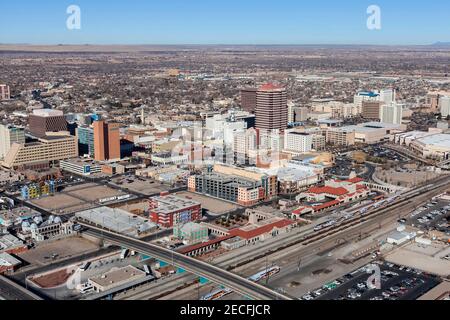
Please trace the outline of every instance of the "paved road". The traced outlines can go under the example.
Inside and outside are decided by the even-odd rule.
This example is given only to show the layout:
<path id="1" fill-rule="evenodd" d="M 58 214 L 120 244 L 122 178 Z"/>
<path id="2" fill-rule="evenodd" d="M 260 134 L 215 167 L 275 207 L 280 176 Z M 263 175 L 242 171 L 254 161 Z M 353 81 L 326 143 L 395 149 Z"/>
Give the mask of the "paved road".
<path id="1" fill-rule="evenodd" d="M 27 289 L 24 288 L 12 281 L 3 276 L 0 275 L 0 297 L 2 297 L 6 300 L 42 300 L 42 298 Z"/>
<path id="2" fill-rule="evenodd" d="M 176 266 L 183 268 L 188 272 L 193 273 L 230 288 L 242 294 L 258 300 L 291 300 L 292 298 L 275 292 L 270 289 L 241 277 L 232 273 L 192 258 L 155 245 L 143 242 L 135 239 L 98 229 L 84 224 L 84 226 L 91 228 L 86 232 L 90 235 L 120 244 L 138 252 L 143 253 L 161 260 L 169 262 Z"/>

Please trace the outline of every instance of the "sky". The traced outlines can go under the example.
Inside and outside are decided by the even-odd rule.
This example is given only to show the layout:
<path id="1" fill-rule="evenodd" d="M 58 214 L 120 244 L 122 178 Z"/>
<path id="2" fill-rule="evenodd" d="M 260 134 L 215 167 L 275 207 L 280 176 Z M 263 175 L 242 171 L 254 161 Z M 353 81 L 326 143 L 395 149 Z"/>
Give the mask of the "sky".
<path id="1" fill-rule="evenodd" d="M 361 44 L 388 45 L 412 45 L 431 44 L 439 41 L 450 42 L 450 0 L 370 0 L 191 0 L 14 0 L 2 2 L 0 16 L 0 43 L 59 44 L 269 44 Z M 367 25 L 367 8 L 371 5 L 378 5 L 381 10 L 381 30 L 368 30 Z M 81 29 L 69 30 L 65 24 L 70 15 L 66 12 L 68 5 L 78 5 L 81 11 Z"/>

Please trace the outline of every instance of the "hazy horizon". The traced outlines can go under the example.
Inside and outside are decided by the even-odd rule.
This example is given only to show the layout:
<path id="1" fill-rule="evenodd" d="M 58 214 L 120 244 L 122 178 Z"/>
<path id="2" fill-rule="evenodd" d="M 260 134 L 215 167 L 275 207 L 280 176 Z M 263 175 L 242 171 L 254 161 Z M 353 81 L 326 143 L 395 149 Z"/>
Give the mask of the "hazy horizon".
<path id="1" fill-rule="evenodd" d="M 393 1 L 379 0 L 375 2 L 363 0 L 350 0 L 338 3 L 330 0 L 317 0 L 311 3 L 293 0 L 274 1 L 264 0 L 229 0 L 225 2 L 219 1 L 194 0 L 187 2 L 182 0 L 160 1 L 135 0 L 131 2 L 98 0 L 56 1 L 41 0 L 38 5 L 32 0 L 23 0 L 2 4 L 2 10 L 6 13 L 0 21 L 0 30 L 8 30 L 0 35 L 0 43 L 7 44 L 51 45 L 207 45 L 366 45 L 393 46 L 427 46 L 440 41 L 445 42 L 450 40 L 447 21 L 450 17 L 450 2 L 442 0 L 435 0 L 431 2 L 404 0 Z M 372 4 L 380 9 L 380 29 L 369 29 L 367 25 Z M 80 10 L 79 28 L 69 29 L 66 23 L 71 15 L 69 8 L 75 4 Z"/>

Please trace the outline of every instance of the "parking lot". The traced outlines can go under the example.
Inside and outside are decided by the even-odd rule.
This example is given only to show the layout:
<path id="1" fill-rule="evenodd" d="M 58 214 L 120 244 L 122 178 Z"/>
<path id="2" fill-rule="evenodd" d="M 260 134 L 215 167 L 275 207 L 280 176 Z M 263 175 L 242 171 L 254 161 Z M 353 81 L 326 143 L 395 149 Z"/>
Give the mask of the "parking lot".
<path id="1" fill-rule="evenodd" d="M 70 258 L 98 250 L 99 248 L 98 244 L 92 242 L 86 239 L 79 237 L 70 237 L 46 243 L 39 244 L 34 248 L 23 253 L 18 254 L 19 258 L 25 261 L 30 265 L 41 266 L 47 265 L 58 260 Z"/>
<path id="2" fill-rule="evenodd" d="M 378 145 L 369 146 L 363 149 L 362 151 L 373 157 L 378 158 L 382 158 L 390 161 L 399 162 L 406 162 L 410 161 L 410 159 L 399 153 L 395 151 L 386 148 L 382 145 L 378 144 Z"/>
<path id="3" fill-rule="evenodd" d="M 438 277 L 424 273 L 420 271 L 386 262 L 377 262 L 376 264 L 380 267 L 381 273 L 381 289 L 372 289 L 368 287 L 367 282 L 373 272 L 367 269 L 368 266 L 363 267 L 315 290 L 303 296 L 301 300 L 415 300 L 442 282 Z"/>
<path id="4" fill-rule="evenodd" d="M 450 216 L 450 201 L 438 199 L 437 200 L 428 202 L 428 203 L 412 212 L 408 219 L 401 220 L 400 222 L 422 229 L 425 231 L 430 231 L 435 230 L 446 233 L 450 232 L 448 225 L 448 220 Z"/>

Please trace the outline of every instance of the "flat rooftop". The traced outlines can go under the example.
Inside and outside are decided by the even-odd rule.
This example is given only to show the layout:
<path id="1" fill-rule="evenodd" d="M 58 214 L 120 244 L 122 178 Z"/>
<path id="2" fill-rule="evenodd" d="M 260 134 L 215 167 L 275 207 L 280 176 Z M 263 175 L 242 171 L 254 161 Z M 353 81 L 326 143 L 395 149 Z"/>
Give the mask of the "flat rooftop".
<path id="1" fill-rule="evenodd" d="M 446 148 L 450 148 L 450 134 L 436 134 L 419 139 L 420 142 L 427 145 L 432 145 L 437 147 Z"/>
<path id="2" fill-rule="evenodd" d="M 6 234 L 4 235 L 0 235 L 0 250 L 6 250 L 10 248 L 18 247 L 19 246 L 23 246 L 23 242 L 21 240 L 10 234 Z"/>
<path id="3" fill-rule="evenodd" d="M 113 269 L 110 271 L 101 275 L 88 279 L 101 287 L 109 287 L 122 285 L 122 284 L 133 281 L 146 276 L 146 273 L 130 265 L 123 268 L 117 269 Z"/>
<path id="4" fill-rule="evenodd" d="M 100 207 L 76 213 L 75 216 L 89 222 L 103 227 L 118 233 L 135 236 L 142 232 L 144 233 L 153 229 L 156 228 L 156 224 L 148 220 L 138 216 L 133 215 L 126 211 L 118 208 Z"/>
<path id="5" fill-rule="evenodd" d="M 153 210 L 160 213 L 169 213 L 201 205 L 201 203 L 193 200 L 172 195 L 168 195 L 166 196 L 162 196 L 150 198 L 158 203 L 158 207 Z"/>

